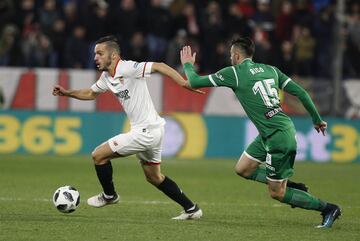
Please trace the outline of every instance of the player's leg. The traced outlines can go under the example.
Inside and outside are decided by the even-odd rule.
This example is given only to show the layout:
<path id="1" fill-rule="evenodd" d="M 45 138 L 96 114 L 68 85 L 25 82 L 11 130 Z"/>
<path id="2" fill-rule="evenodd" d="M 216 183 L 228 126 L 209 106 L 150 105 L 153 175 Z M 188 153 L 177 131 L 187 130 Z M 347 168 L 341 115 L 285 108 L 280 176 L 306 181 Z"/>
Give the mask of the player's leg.
<path id="1" fill-rule="evenodd" d="M 116 192 L 113 182 L 113 170 L 111 162 L 111 159 L 120 157 L 120 155 L 112 150 L 108 142 L 105 142 L 100 145 L 92 152 L 92 156 L 94 163 L 97 176 L 103 190 L 103 192 L 88 199 L 87 203 L 91 206 L 96 207 L 101 207 L 110 204 L 116 203 L 119 201 L 119 197 Z"/>
<path id="2" fill-rule="evenodd" d="M 160 164 L 156 165 L 148 163 L 142 163 L 142 167 L 147 181 L 156 187 L 171 199 L 183 207 L 185 215 L 180 215 L 178 219 L 182 220 L 191 219 L 196 219 L 202 217 L 202 212 L 198 205 L 194 204 L 179 187 L 173 180 L 166 176 L 161 173 L 160 168 Z"/>
<path id="3" fill-rule="evenodd" d="M 240 158 L 235 167 L 235 170 L 238 175 L 243 177 L 247 179 L 257 181 L 263 183 L 267 183 L 266 176 L 266 171 L 264 167 L 260 164 L 264 162 L 266 155 L 266 151 L 263 145 L 260 135 L 258 135 L 255 139 L 247 148 L 243 153 Z"/>
<path id="4" fill-rule="evenodd" d="M 293 167 L 296 154 L 296 149 L 295 130 L 290 129 L 285 131 L 279 131 L 269 138 L 266 144 L 269 149 L 269 152 L 266 159 L 266 168 L 269 192 L 271 197 L 281 202 L 297 207 L 310 210 L 320 211 L 324 217 L 326 215 L 325 226 L 330 228 L 332 224 L 341 213 L 340 209 L 335 205 L 323 201 L 307 192 L 293 188 L 287 186 L 287 180 L 293 173 Z"/>
<path id="5" fill-rule="evenodd" d="M 142 163 L 142 167 L 147 181 L 156 187 L 163 192 L 163 193 L 176 202 L 184 208 L 184 210 L 189 210 L 194 209 L 195 205 L 185 194 L 172 179 L 162 174 L 160 170 L 160 164 L 156 165 L 148 163 Z"/>
<path id="6" fill-rule="evenodd" d="M 266 174 L 266 168 L 261 164 L 265 162 L 267 153 L 265 149 L 264 145 L 259 134 L 255 139 L 247 148 L 243 153 L 240 158 L 235 167 L 235 170 L 238 175 L 243 177 L 249 180 L 253 180 L 262 183 L 267 183 Z M 288 180 L 287 185 L 288 187 L 292 187 L 297 189 L 302 190 L 307 192 L 308 189 L 306 185 L 302 183 L 298 183 Z"/>
<path id="7" fill-rule="evenodd" d="M 147 181 L 156 187 L 166 195 L 173 200 L 183 207 L 184 211 L 181 215 L 175 218 L 180 220 L 193 219 L 199 219 L 202 215 L 202 210 L 188 198 L 185 194 L 173 180 L 166 176 L 161 173 L 160 162 L 161 164 L 161 145 L 163 137 L 164 131 L 163 127 L 158 129 L 150 130 L 152 136 L 154 145 L 146 151 L 138 153 L 137 156 L 139 159 L 141 164 Z"/>
<path id="8" fill-rule="evenodd" d="M 92 157 L 95 165 L 95 169 L 100 183 L 103 189 L 103 193 L 101 193 L 88 199 L 88 203 L 90 206 L 99 207 L 106 206 L 104 205 L 115 203 L 119 201 L 119 196 L 116 192 L 113 182 L 113 171 L 112 166 L 110 160 L 115 158 L 128 156 L 133 154 L 144 148 L 143 146 L 139 144 L 137 140 L 138 134 L 135 132 L 130 131 L 130 132 L 118 135 L 111 138 L 106 142 L 97 147 L 92 153 Z"/>

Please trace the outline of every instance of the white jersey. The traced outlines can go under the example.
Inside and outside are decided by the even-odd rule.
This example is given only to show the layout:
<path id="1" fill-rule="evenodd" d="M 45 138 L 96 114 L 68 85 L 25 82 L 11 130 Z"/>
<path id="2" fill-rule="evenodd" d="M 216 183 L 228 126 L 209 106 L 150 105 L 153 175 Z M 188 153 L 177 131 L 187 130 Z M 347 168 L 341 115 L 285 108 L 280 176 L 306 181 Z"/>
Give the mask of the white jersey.
<path id="1" fill-rule="evenodd" d="M 165 125 L 165 120 L 161 118 L 155 109 L 146 83 L 146 78 L 150 76 L 151 72 L 152 62 L 141 62 L 141 63 L 130 61 L 120 60 L 115 68 L 115 74 L 113 77 L 105 70 L 97 81 L 91 88 L 95 92 L 104 92 L 109 90 L 117 96 L 119 101 L 122 105 L 130 121 L 131 128 L 159 127 Z"/>

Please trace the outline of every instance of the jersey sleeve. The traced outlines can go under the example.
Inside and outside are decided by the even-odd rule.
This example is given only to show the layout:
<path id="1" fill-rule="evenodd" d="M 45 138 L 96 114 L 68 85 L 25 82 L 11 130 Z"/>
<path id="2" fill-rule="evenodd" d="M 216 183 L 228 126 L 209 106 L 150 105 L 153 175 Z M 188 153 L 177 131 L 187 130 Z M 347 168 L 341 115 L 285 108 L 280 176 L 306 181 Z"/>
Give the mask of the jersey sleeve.
<path id="1" fill-rule="evenodd" d="M 209 78 L 210 80 L 214 86 L 224 86 L 232 88 L 238 87 L 239 83 L 238 75 L 237 74 L 234 66 L 230 66 L 232 67 L 228 67 L 224 68 L 213 74 L 209 75 Z"/>
<path id="2" fill-rule="evenodd" d="M 185 73 L 188 79 L 191 86 L 191 87 L 195 88 L 210 87 L 225 86 L 230 87 L 234 87 L 238 84 L 238 80 L 233 69 L 232 71 L 232 67 L 228 67 L 221 70 L 214 74 L 213 74 L 206 76 L 199 76 L 195 71 L 192 64 L 190 63 L 185 63 L 184 66 Z"/>
<path id="3" fill-rule="evenodd" d="M 139 62 L 131 61 L 127 61 L 124 63 L 121 64 L 126 64 L 123 69 L 125 70 L 124 73 L 125 74 L 117 73 L 121 71 L 119 71 L 115 74 L 115 78 L 118 77 L 120 77 L 124 75 L 127 77 L 138 78 L 150 77 L 151 75 L 151 70 L 153 62 Z"/>
<path id="4" fill-rule="evenodd" d="M 278 69 L 278 68 L 271 66 L 274 70 L 278 78 L 279 84 L 279 88 L 283 90 L 287 84 L 291 81 L 291 78 L 290 78 Z"/>
<path id="5" fill-rule="evenodd" d="M 311 98 L 307 92 L 300 86 L 293 81 L 289 81 L 284 88 L 284 91 L 297 97 L 302 103 L 305 108 L 312 118 L 313 124 L 317 124 L 321 123 L 322 120 Z"/>
<path id="6" fill-rule="evenodd" d="M 95 84 L 92 85 L 91 88 L 94 92 L 101 93 L 106 92 L 108 89 L 108 87 L 105 80 L 104 73 L 102 73 L 100 77 Z"/>

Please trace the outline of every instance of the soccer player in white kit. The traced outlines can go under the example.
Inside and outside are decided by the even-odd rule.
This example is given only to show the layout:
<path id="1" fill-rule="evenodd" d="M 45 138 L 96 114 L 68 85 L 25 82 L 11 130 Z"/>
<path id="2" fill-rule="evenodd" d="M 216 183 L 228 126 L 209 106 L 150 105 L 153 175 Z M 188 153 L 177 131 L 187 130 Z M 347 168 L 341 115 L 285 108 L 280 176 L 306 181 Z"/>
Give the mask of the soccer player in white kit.
<path id="1" fill-rule="evenodd" d="M 202 210 L 187 197 L 173 180 L 162 174 L 160 169 L 161 157 L 161 146 L 164 134 L 164 130 L 165 120 L 159 116 L 153 105 L 146 83 L 146 77 L 148 77 L 154 72 L 158 72 L 171 78 L 181 86 L 190 90 L 201 93 L 203 92 L 192 89 L 187 81 L 177 72 L 174 69 L 163 63 L 149 62 L 141 62 L 127 61 L 120 58 L 120 48 L 115 37 L 111 36 L 101 37 L 96 43 L 94 59 L 98 69 L 103 72 L 97 82 L 88 89 L 68 90 L 58 85 L 54 86 L 53 95 L 58 96 L 66 96 L 82 100 L 94 100 L 103 92 L 110 91 L 115 94 L 122 105 L 130 121 L 131 129 L 129 132 L 120 134 L 113 137 L 96 147 L 92 154 L 98 179 L 103 189 L 103 192 L 88 199 L 87 204 L 94 207 L 102 207 L 109 204 L 114 204 L 118 202 L 120 198 L 116 192 L 113 182 L 113 171 L 110 159 L 124 157 L 135 154 L 140 161 L 142 167 L 147 181 L 155 186 L 173 200 L 183 207 L 184 211 L 180 215 L 172 218 L 178 220 L 197 219 L 202 216 Z"/>

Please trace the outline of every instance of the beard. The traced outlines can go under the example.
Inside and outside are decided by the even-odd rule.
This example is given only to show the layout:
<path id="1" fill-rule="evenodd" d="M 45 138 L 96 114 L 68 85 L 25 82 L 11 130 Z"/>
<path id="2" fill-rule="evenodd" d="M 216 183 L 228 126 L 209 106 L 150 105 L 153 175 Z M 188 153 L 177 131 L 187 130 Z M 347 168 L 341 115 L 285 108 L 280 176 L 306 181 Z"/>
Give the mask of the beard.
<path id="1" fill-rule="evenodd" d="M 111 64 L 111 59 L 109 59 L 111 58 L 107 59 L 104 63 L 103 67 L 100 66 L 100 64 L 97 64 L 97 67 L 99 71 L 109 71 L 109 68 Z"/>

